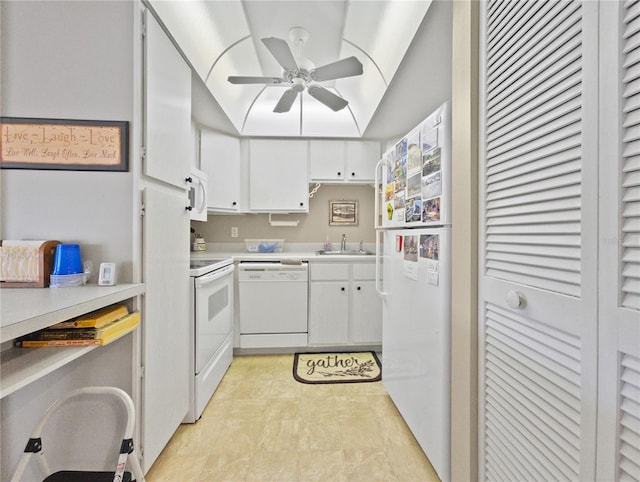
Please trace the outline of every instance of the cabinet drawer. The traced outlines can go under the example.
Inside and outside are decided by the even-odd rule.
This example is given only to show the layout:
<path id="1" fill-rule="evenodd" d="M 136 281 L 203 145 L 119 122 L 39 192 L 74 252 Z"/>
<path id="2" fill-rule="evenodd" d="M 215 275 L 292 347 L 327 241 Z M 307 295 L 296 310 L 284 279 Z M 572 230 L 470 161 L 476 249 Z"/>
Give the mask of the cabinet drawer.
<path id="1" fill-rule="evenodd" d="M 336 280 L 348 280 L 349 276 L 349 264 L 317 263 L 310 263 L 310 277 L 311 281 Z"/>
<path id="2" fill-rule="evenodd" d="M 353 280 L 375 280 L 375 263 L 353 263 L 353 272 L 352 274 Z"/>

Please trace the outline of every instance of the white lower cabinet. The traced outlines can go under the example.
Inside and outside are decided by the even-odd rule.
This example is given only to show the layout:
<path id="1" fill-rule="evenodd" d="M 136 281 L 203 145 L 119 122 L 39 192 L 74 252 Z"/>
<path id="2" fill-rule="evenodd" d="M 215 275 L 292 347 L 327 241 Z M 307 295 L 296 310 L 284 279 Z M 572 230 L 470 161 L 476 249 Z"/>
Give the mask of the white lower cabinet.
<path id="1" fill-rule="evenodd" d="M 335 344 L 348 344 L 349 304 L 349 283 L 348 278 L 340 281 L 312 281 L 310 291 L 309 332 L 309 345 Z"/>
<path id="2" fill-rule="evenodd" d="M 380 344 L 382 339 L 381 301 L 376 291 L 374 280 L 359 280 L 353 279 L 351 287 L 351 316 L 349 324 L 349 338 L 351 343 L 361 343 Z"/>
<path id="3" fill-rule="evenodd" d="M 375 290 L 375 266 L 373 262 L 340 263 L 323 262 L 310 264 L 309 338 L 309 346 L 332 345 L 381 344 L 382 332 L 381 302 Z"/>

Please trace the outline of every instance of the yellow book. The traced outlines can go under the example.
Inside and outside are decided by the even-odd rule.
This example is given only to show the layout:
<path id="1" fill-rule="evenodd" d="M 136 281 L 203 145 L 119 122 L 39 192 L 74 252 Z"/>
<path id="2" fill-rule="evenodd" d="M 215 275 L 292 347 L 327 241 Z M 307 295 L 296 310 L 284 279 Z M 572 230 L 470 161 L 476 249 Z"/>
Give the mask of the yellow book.
<path id="1" fill-rule="evenodd" d="M 14 347 L 29 348 L 58 347 L 83 346 L 101 345 L 101 340 L 91 339 L 81 339 L 77 340 L 67 339 L 63 339 L 59 340 L 14 340 Z"/>
<path id="2" fill-rule="evenodd" d="M 139 312 L 134 312 L 114 322 L 98 330 L 97 329 L 93 338 L 75 339 L 57 339 L 37 340 L 21 339 L 14 341 L 14 346 L 18 347 L 29 348 L 65 346 L 77 346 L 106 345 L 121 337 L 137 328 L 140 321 L 140 316 Z"/>
<path id="3" fill-rule="evenodd" d="M 101 341 L 101 345 L 106 345 L 137 328 L 140 321 L 140 312 L 133 312 L 127 316 L 97 331 L 99 332 L 98 339 Z"/>
<path id="4" fill-rule="evenodd" d="M 127 307 L 124 305 L 116 305 L 92 312 L 81 316 L 73 320 L 62 322 L 52 326 L 48 329 L 84 328 L 101 328 L 129 314 Z"/>

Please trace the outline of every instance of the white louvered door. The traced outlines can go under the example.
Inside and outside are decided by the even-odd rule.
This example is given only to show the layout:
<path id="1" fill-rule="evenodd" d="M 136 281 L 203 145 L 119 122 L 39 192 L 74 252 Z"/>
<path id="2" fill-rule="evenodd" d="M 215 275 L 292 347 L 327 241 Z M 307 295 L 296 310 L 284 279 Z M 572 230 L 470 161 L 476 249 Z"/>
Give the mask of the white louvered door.
<path id="1" fill-rule="evenodd" d="M 597 474 L 599 480 L 627 480 L 640 481 L 640 0 L 623 2 L 605 2 L 600 8 L 601 107 L 600 176 L 601 205 L 600 218 L 600 273 L 598 443 Z"/>
<path id="2" fill-rule="evenodd" d="M 597 372 L 597 131 L 598 127 L 597 56 L 597 2 L 485 1 L 482 6 L 481 45 L 481 165 L 479 337 L 480 375 L 479 385 L 480 413 L 479 467 L 481 480 L 528 481 L 555 480 L 593 480 L 595 476 Z"/>

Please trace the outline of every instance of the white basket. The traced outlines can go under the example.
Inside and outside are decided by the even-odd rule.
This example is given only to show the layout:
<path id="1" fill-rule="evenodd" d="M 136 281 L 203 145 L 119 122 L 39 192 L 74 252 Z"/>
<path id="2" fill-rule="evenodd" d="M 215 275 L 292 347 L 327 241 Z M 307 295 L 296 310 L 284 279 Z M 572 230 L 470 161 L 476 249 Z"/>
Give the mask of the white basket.
<path id="1" fill-rule="evenodd" d="M 247 252 L 252 253 L 279 253 L 283 252 L 284 239 L 245 239 L 246 248 Z"/>

